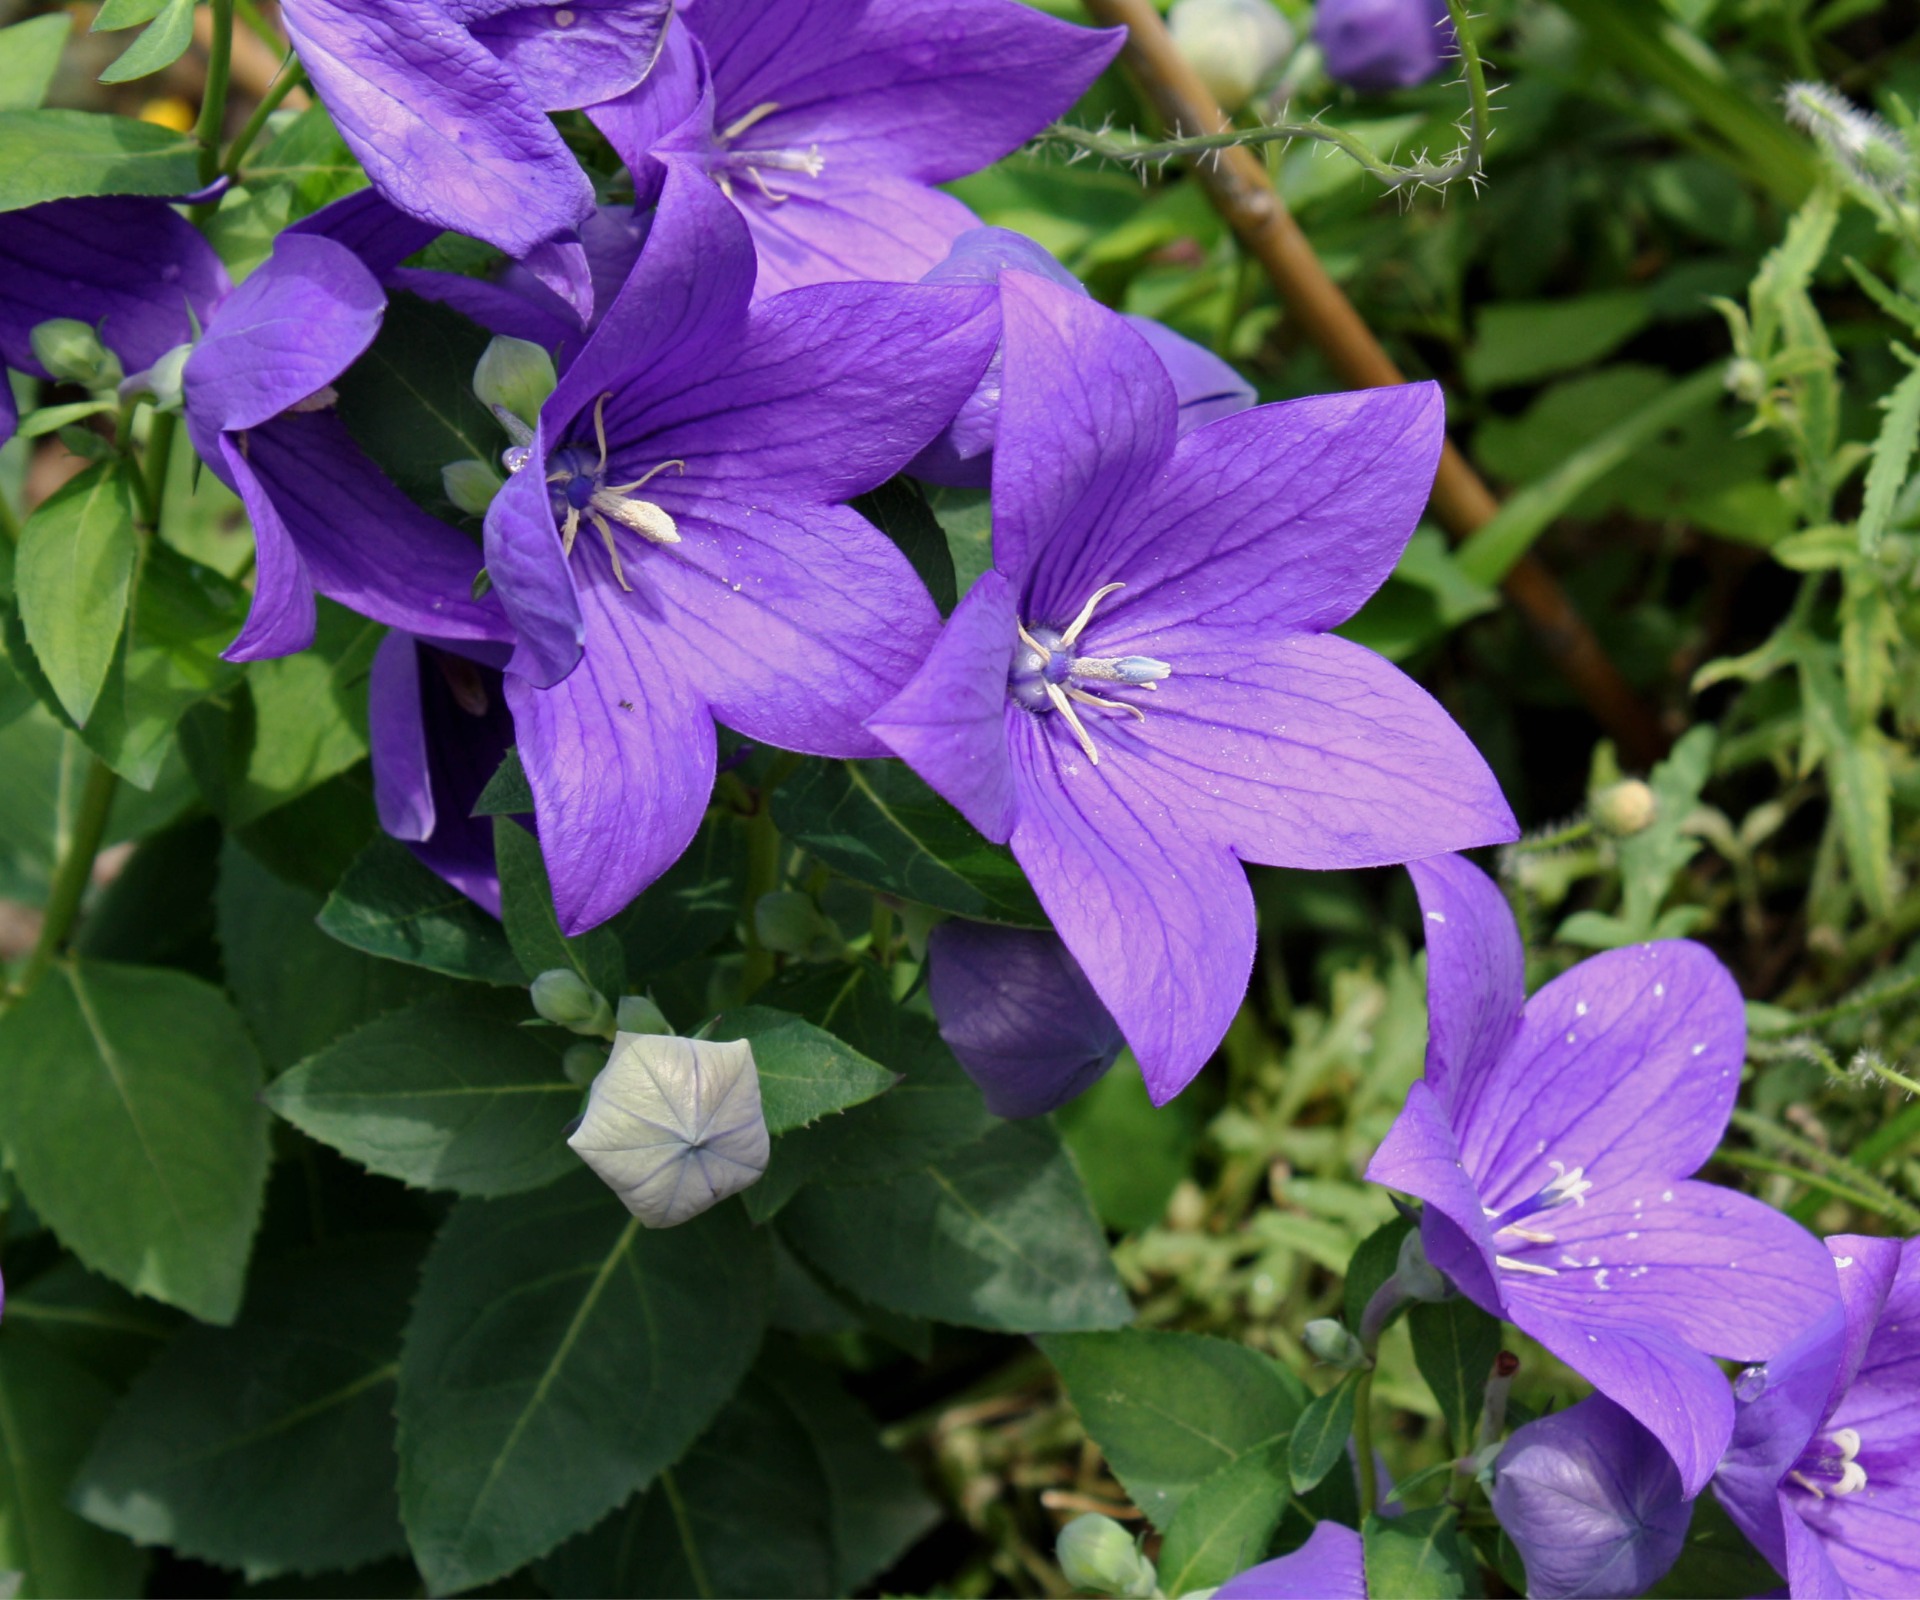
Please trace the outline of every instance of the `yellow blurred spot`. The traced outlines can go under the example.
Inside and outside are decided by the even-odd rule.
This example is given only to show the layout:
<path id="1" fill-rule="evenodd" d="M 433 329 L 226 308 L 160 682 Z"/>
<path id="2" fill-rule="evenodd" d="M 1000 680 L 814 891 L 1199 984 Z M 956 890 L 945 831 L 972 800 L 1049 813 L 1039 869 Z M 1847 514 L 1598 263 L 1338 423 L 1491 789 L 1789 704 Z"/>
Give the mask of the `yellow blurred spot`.
<path id="1" fill-rule="evenodd" d="M 192 104 L 177 95 L 151 99 L 143 105 L 138 119 L 180 132 L 189 131 L 195 124 L 196 114 Z"/>

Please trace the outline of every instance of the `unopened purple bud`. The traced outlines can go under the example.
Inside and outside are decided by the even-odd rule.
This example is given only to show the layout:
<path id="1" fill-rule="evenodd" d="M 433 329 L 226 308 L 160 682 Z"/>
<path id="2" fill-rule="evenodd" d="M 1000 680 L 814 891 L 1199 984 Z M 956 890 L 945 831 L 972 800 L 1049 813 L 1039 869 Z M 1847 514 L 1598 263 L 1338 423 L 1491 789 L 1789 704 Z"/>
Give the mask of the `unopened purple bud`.
<path id="1" fill-rule="evenodd" d="M 1329 76 L 1355 89 L 1378 92 L 1411 87 L 1426 81 L 1440 70 L 1455 41 L 1445 0 L 1320 0 L 1314 36 L 1323 53 Z"/>
<path id="2" fill-rule="evenodd" d="M 1496 1516 L 1520 1553 L 1528 1576 L 1527 1593 L 1541 1600 L 1564 1597 L 1625 1597 L 1643 1594 L 1670 1569 L 1683 1547 L 1692 1514 L 1679 1473 L 1665 1448 L 1628 1411 L 1597 1394 L 1566 1410 L 1523 1426 L 1511 1437 L 1499 1459 L 1491 1498 Z"/>

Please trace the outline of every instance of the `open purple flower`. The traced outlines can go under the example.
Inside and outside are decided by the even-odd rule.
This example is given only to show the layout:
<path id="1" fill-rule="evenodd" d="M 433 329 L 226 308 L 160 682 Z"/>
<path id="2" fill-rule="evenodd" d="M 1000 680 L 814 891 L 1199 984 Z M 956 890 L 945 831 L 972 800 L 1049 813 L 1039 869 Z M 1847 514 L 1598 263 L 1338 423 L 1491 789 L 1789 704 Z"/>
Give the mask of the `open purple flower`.
<path id="1" fill-rule="evenodd" d="M 1527 1571 L 1527 1595 L 1542 1600 L 1573 1596 L 1623 1600 L 1645 1593 L 1667 1573 L 1682 1550 L 1693 1513 L 1669 1453 L 1637 1420 L 1603 1395 L 1593 1395 L 1566 1410 L 1523 1425 L 1510 1437 L 1499 1458 L 1492 1496 L 1493 1511 L 1519 1551 Z"/>
<path id="2" fill-rule="evenodd" d="M 1893 1600 L 1920 1592 L 1920 1241 L 1836 1235 L 1829 1240 L 1841 1303 L 1765 1366 L 1744 1372 L 1734 1385 L 1737 1415 L 1730 1446 L 1715 1478 L 1715 1491 L 1734 1520 L 1787 1579 L 1793 1596 L 1816 1600 Z"/>
<path id="3" fill-rule="evenodd" d="M 1250 409 L 1177 438 L 1174 386 L 1150 347 L 1114 313 L 1052 282 L 1010 271 L 1000 281 L 1006 352 L 993 481 L 995 565 L 968 591 L 920 673 L 869 725 L 991 840 L 1010 841 L 1050 918 L 1132 1045 L 1156 1103 L 1184 1088 L 1220 1041 L 1244 991 L 1255 948 L 1254 906 L 1240 860 L 1313 868 L 1371 866 L 1514 837 L 1513 820 L 1483 759 L 1431 698 L 1384 660 L 1325 631 L 1351 615 L 1392 569 L 1426 497 L 1441 441 L 1441 401 L 1432 385 L 1368 391 Z"/>
<path id="4" fill-rule="evenodd" d="M 854 279 L 912 282 L 936 264 L 958 234 L 979 224 L 965 206 L 931 187 L 981 169 L 1010 152 L 1070 107 L 1121 47 L 1123 31 L 1096 32 L 1047 17 L 1014 0 L 792 0 L 772 9 L 761 0 L 689 0 L 679 12 L 656 75 L 634 93 L 591 112 L 643 186 L 658 166 L 648 157 L 674 151 L 707 170 L 745 214 L 761 258 L 761 295 L 805 284 Z"/>
<path id="5" fill-rule="evenodd" d="M 290 39 L 339 130 L 380 191 L 403 211 L 447 229 L 482 238 L 527 263 L 585 314 L 585 264 L 572 234 L 594 210 L 593 187 L 546 114 L 613 99 L 635 88 L 654 65 L 671 8 L 670 0 L 570 0 L 561 6 L 517 4 L 504 0 L 289 0 L 283 11 Z"/>
<path id="6" fill-rule="evenodd" d="M 1337 81 L 1363 91 L 1383 91 L 1412 87 L 1434 77 L 1456 45 L 1445 0 L 1320 0 L 1316 15 L 1314 36 L 1323 53 L 1328 74 Z"/>
<path id="7" fill-rule="evenodd" d="M 514 740 L 499 670 L 398 630 L 389 633 L 376 652 L 369 684 L 369 724 L 376 807 L 383 830 L 403 842 L 435 873 L 496 916 L 500 914 L 500 890 L 490 818 L 472 816 L 473 808 Z"/>
<path id="8" fill-rule="evenodd" d="M 1214 1591 L 1214 1600 L 1366 1600 L 1367 1590 L 1363 1544 L 1359 1534 L 1337 1523 L 1322 1521 L 1299 1550 L 1264 1563 L 1238 1575 Z"/>
<path id="9" fill-rule="evenodd" d="M 1519 930 L 1496 884 L 1463 859 L 1445 858 L 1412 865 L 1427 930 L 1430 1031 L 1426 1070 L 1368 1170 L 1368 1177 L 1426 1201 L 1422 1232 L 1429 1259 L 1475 1302 L 1534 1337 L 1644 1424 L 1672 1454 L 1690 1498 L 1710 1479 L 1733 1427 L 1732 1394 L 1712 1356 L 1754 1361 L 1773 1357 L 1832 1303 L 1832 1272 L 1819 1241 L 1757 1199 L 1690 1179 L 1722 1138 L 1738 1087 L 1746 1033 L 1741 997 L 1730 975 L 1703 946 L 1675 940 L 1604 953 L 1579 964 L 1527 1000 Z"/>
<path id="10" fill-rule="evenodd" d="M 479 555 L 469 539 L 415 507 L 354 443 L 333 408 L 330 384 L 370 346 L 384 316 L 385 298 L 374 275 L 348 246 L 324 235 L 289 230 L 278 239 L 272 256 L 219 305 L 185 366 L 185 413 L 196 451 L 245 502 L 256 535 L 257 571 L 253 604 L 243 631 L 226 653 L 229 659 L 248 660 L 299 651 L 313 640 L 316 590 L 378 622 L 441 639 L 503 641 L 510 635 L 498 603 L 471 598 Z"/>
<path id="11" fill-rule="evenodd" d="M 228 289 L 227 273 L 205 238 L 164 200 L 133 197 L 58 200 L 10 212 L 0 233 L 0 364 L 39 378 L 47 377 L 28 342 L 33 328 L 52 319 L 68 318 L 88 323 L 130 376 L 145 371 L 166 352 L 190 341 Z M 0 372 L 0 443 L 11 437 L 17 422 L 11 389 Z"/>
<path id="12" fill-rule="evenodd" d="M 1004 1118 L 1032 1117 L 1050 1111 L 1087 1089 L 1109 1069 L 1125 1044 L 1119 1029 L 1061 939 L 1048 932 L 955 921 L 934 928 L 928 938 L 928 990 L 943 1039 L 983 1092 L 989 1111 Z"/>
<path id="13" fill-rule="evenodd" d="M 515 472 L 491 506 L 486 523 L 487 569 L 523 640 L 506 684 L 563 927 L 575 932 L 615 913 L 680 854 L 697 829 L 715 772 L 714 717 L 754 742 L 840 758 L 884 754 L 861 720 L 906 682 L 936 633 L 939 615 L 913 569 L 888 538 L 840 502 L 882 483 L 918 451 L 975 386 L 995 340 L 989 292 L 908 285 L 826 284 L 750 306 L 754 250 L 740 215 L 701 174 L 673 163 L 640 261 L 615 304 L 545 404 L 533 439 L 508 454 Z"/>
<path id="14" fill-rule="evenodd" d="M 1256 392 L 1230 365 L 1209 351 L 1147 317 L 1128 315 L 1125 320 L 1145 338 L 1174 381 L 1180 434 L 1255 404 Z M 956 487 L 981 488 L 989 486 L 1002 383 L 1003 353 L 997 349 L 978 387 L 946 429 L 906 469 L 927 482 Z M 1085 288 L 1039 244 L 1009 229 L 975 228 L 959 236 L 946 258 L 920 280 L 929 283 L 968 284 L 997 287 L 1002 271 L 1023 270 L 1085 295 Z"/>

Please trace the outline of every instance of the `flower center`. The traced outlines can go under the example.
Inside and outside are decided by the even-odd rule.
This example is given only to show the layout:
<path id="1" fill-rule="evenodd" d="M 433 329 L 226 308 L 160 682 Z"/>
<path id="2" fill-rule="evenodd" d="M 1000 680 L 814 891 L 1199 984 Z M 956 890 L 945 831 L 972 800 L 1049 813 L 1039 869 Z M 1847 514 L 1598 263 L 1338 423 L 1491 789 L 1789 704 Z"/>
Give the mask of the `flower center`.
<path id="1" fill-rule="evenodd" d="M 1861 1436 L 1856 1429 L 1843 1427 L 1814 1439 L 1787 1475 L 1787 1479 L 1817 1499 L 1846 1497 L 1867 1487 L 1867 1473 L 1857 1459 L 1862 1446 Z"/>
<path id="2" fill-rule="evenodd" d="M 1035 715 L 1058 711 L 1092 764 L 1098 765 L 1099 754 L 1075 707 L 1081 705 L 1126 714 L 1144 722 L 1146 714 L 1135 705 L 1088 692 L 1087 683 L 1152 690 L 1173 671 L 1170 664 L 1145 656 L 1103 657 L 1077 655 L 1075 647 L 1101 599 L 1125 586 L 1114 582 L 1095 591 L 1070 626 L 1061 631 L 1045 625 L 1018 625 L 1019 642 L 1009 675 L 1008 692 L 1013 701 Z"/>
<path id="3" fill-rule="evenodd" d="M 1582 1166 L 1568 1169 L 1562 1161 L 1548 1161 L 1556 1176 L 1529 1197 L 1500 1211 L 1483 1207 L 1497 1241 L 1504 1237 L 1521 1245 L 1549 1245 L 1556 1242 L 1556 1235 L 1526 1225 L 1529 1220 L 1567 1205 L 1584 1206 L 1586 1194 L 1594 1188 L 1593 1181 L 1585 1178 Z M 1496 1255 L 1496 1265 L 1507 1270 L 1538 1275 L 1558 1276 L 1558 1268 L 1505 1255 Z M 1567 1266 L 1598 1266 L 1598 1260 L 1581 1264 L 1577 1259 L 1566 1259 Z"/>
<path id="4" fill-rule="evenodd" d="M 780 204 L 792 196 L 773 187 L 764 175 L 768 171 L 800 173 L 818 179 L 826 164 L 816 144 L 804 150 L 733 148 L 734 142 L 767 117 L 782 109 L 776 102 L 764 102 L 716 134 L 715 180 L 729 199 L 734 199 L 733 178 L 737 175 L 745 177 L 769 203 Z"/>
<path id="5" fill-rule="evenodd" d="M 653 544 L 670 545 L 681 541 L 673 517 L 660 506 L 634 493 L 670 467 L 684 472 L 684 461 L 672 460 L 655 465 L 639 479 L 621 485 L 604 482 L 608 454 L 603 412 L 609 394 L 602 394 L 594 404 L 593 421 L 596 445 L 592 452 L 583 444 L 566 445 L 549 456 L 547 478 L 553 512 L 560 526 L 564 554 L 570 558 L 583 517 L 601 534 L 615 577 L 622 589 L 631 591 L 624 574 L 612 524 L 617 523 Z M 510 474 L 524 470 L 531 452 L 519 443 L 502 455 Z"/>

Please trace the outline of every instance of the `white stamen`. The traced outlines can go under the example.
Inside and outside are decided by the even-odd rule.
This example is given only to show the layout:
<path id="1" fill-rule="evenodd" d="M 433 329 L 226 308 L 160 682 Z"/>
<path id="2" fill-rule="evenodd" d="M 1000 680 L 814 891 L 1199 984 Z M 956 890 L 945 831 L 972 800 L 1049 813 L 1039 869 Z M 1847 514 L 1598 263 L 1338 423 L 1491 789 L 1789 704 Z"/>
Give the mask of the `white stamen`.
<path id="1" fill-rule="evenodd" d="M 1125 587 L 1125 583 L 1115 582 L 1103 586 L 1091 596 L 1074 621 L 1062 634 L 1062 643 L 1070 646 L 1075 642 L 1090 620 L 1099 601 L 1108 595 Z"/>
<path id="2" fill-rule="evenodd" d="M 1817 1499 L 1824 1500 L 1825 1496 L 1824 1492 L 1801 1472 L 1796 1470 L 1789 1472 L 1788 1477 L 1810 1493 Z"/>
<path id="3" fill-rule="evenodd" d="M 1088 733 L 1075 712 L 1067 695 L 1060 686 L 1049 683 L 1045 685 L 1046 693 L 1055 710 L 1059 712 L 1069 725 L 1091 764 L 1098 766 L 1098 754 Z"/>
<path id="4" fill-rule="evenodd" d="M 1496 1255 L 1495 1260 L 1498 1267 L 1515 1272 L 1545 1276 L 1559 1276 L 1558 1269 L 1538 1264 L 1520 1261 L 1504 1256 Z"/>
<path id="5" fill-rule="evenodd" d="M 1584 1207 L 1585 1197 L 1594 1187 L 1593 1181 L 1584 1179 L 1584 1167 L 1575 1167 L 1569 1171 L 1563 1163 L 1556 1160 L 1547 1162 L 1556 1172 L 1556 1178 L 1542 1192 L 1556 1205 L 1570 1201 L 1577 1206 Z"/>
<path id="6" fill-rule="evenodd" d="M 1071 700 L 1109 710 L 1124 712 L 1141 721 L 1145 721 L 1145 713 L 1133 705 L 1096 696 L 1076 688 L 1069 688 L 1066 692 Z"/>
<path id="7" fill-rule="evenodd" d="M 777 102 L 765 102 L 756 106 L 734 122 L 721 132 L 719 140 L 723 143 L 729 142 L 768 116 L 777 112 L 780 108 Z"/>

